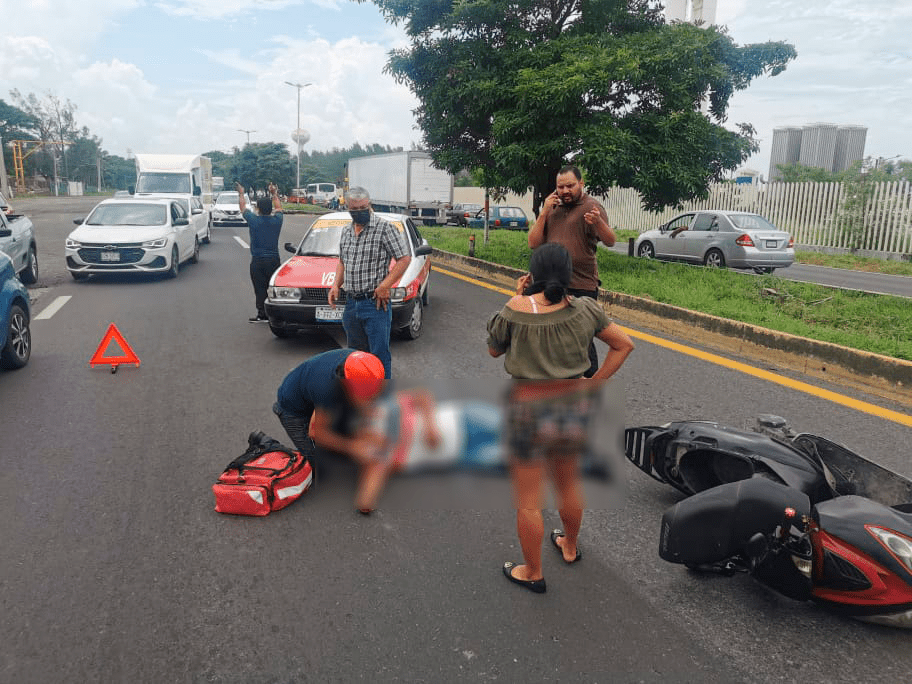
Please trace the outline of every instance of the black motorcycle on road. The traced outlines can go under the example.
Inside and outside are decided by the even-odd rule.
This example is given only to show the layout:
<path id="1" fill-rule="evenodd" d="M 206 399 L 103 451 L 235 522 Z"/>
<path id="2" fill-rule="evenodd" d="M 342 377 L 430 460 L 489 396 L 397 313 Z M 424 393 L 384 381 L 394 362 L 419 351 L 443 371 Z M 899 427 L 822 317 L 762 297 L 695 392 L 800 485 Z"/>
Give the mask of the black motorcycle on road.
<path id="1" fill-rule="evenodd" d="M 886 469 L 821 436 L 793 433 L 781 417 L 767 415 L 758 417 L 758 427 L 752 431 L 733 428 L 709 421 L 686 421 L 625 429 L 625 456 L 647 474 L 689 496 L 670 508 L 662 516 L 659 555 L 664 559 L 696 570 L 723 573 L 745 572 L 784 595 L 797 600 L 808 600 L 861 620 L 912 629 L 912 480 Z"/>

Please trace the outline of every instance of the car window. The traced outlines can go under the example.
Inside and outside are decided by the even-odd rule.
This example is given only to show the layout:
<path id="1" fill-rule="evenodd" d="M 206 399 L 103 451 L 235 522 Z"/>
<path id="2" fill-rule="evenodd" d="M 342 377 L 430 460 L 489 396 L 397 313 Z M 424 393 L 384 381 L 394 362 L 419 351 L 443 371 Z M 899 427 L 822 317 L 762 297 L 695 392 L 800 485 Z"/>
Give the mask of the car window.
<path id="1" fill-rule="evenodd" d="M 320 191 L 326 193 L 335 193 L 336 189 L 335 185 L 331 184 L 320 184 L 319 187 Z"/>
<path id="2" fill-rule="evenodd" d="M 200 199 L 194 197 L 192 201 L 193 207 L 193 209 L 197 209 L 202 210 L 202 204 Z"/>
<path id="3" fill-rule="evenodd" d="M 694 221 L 691 231 L 707 231 L 711 229 L 715 218 L 715 214 L 699 214 Z"/>
<path id="4" fill-rule="evenodd" d="M 667 228 L 672 230 L 678 228 L 685 228 L 689 226 L 694 217 L 694 214 L 686 214 L 672 220 L 672 221 L 667 224 Z"/>
<path id="5" fill-rule="evenodd" d="M 351 222 L 347 219 L 322 219 L 315 221 L 299 245 L 297 255 L 324 256 L 338 256 L 342 230 Z"/>
<path id="6" fill-rule="evenodd" d="M 745 214 L 735 214 L 728 217 L 731 222 L 738 228 L 744 230 L 752 229 L 769 230 L 778 230 L 774 225 L 759 215 Z"/>
<path id="7" fill-rule="evenodd" d="M 220 194 L 215 204 L 227 205 L 228 204 L 235 204 L 235 205 L 239 203 L 239 197 L 238 193 L 234 192 L 229 192 Z"/>
<path id="8" fill-rule="evenodd" d="M 178 220 L 178 219 L 187 218 L 188 214 L 184 204 L 179 202 L 175 202 L 171 204 L 172 223 Z"/>
<path id="9" fill-rule="evenodd" d="M 132 204 L 122 204 L 100 205 L 92 212 L 86 221 L 86 225 L 119 225 L 152 226 L 163 225 L 167 223 L 167 207 L 162 204 Z"/>
<path id="10" fill-rule="evenodd" d="M 414 248 L 417 249 L 422 243 L 422 239 L 420 234 L 416 226 L 411 219 L 407 219 L 406 223 L 407 227 L 407 231 L 410 239 Z"/>

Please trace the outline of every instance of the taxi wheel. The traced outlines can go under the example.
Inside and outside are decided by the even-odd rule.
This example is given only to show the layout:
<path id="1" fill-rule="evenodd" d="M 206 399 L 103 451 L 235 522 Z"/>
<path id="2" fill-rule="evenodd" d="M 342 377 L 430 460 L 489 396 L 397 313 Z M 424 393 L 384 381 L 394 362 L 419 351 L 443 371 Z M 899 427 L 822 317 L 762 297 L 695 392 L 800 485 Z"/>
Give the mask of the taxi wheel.
<path id="1" fill-rule="evenodd" d="M 423 303 L 421 297 L 416 297 L 411 316 L 408 326 L 402 330 L 402 335 L 407 339 L 413 340 L 418 338 L 421 334 L 423 322 Z"/>
<path id="2" fill-rule="evenodd" d="M 189 261 L 193 264 L 199 263 L 200 247 L 200 242 L 198 237 L 194 237 L 194 249 Z"/>

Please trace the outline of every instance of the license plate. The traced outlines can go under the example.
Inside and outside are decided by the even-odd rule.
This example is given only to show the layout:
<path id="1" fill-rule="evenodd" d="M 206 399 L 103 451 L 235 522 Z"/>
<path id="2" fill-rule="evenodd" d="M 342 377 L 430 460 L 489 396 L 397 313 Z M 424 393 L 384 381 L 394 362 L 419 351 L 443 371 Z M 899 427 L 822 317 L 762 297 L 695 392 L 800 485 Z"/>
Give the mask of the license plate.
<path id="1" fill-rule="evenodd" d="M 329 307 L 317 307 L 315 313 L 315 318 L 317 321 L 326 322 L 341 321 L 342 319 L 343 309 L 338 307 L 334 309 Z"/>
<path id="2" fill-rule="evenodd" d="M 120 262 L 120 253 L 117 251 L 101 251 L 101 262 Z"/>
<path id="3" fill-rule="evenodd" d="M 766 248 L 773 249 L 777 247 L 778 242 L 775 240 L 766 240 Z"/>
<path id="4" fill-rule="evenodd" d="M 514 227 L 518 226 L 518 222 L 514 221 L 512 223 L 511 221 L 509 225 L 512 227 Z"/>

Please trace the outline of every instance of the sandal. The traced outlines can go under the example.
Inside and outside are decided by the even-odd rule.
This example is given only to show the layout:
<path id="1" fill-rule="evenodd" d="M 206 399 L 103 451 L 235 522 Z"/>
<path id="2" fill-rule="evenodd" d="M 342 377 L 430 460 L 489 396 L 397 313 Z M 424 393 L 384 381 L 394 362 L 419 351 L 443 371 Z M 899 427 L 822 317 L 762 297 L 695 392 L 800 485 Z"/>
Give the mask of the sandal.
<path id="1" fill-rule="evenodd" d="M 557 548 L 563 560 L 563 549 L 557 542 L 557 538 L 566 536 L 561 529 L 554 529 L 550 536 L 552 544 Z M 567 561 L 564 559 L 564 563 L 571 564 L 581 560 L 581 552 L 578 547 L 576 555 L 573 561 Z"/>
<path id="2" fill-rule="evenodd" d="M 517 578 L 512 575 L 512 569 L 518 566 L 517 564 L 512 562 L 505 562 L 503 566 L 503 573 L 509 580 L 536 593 L 546 593 L 546 584 L 544 579 L 534 580 L 522 580 Z"/>

